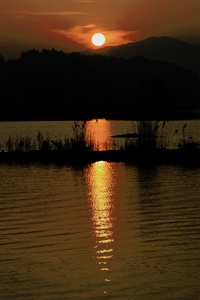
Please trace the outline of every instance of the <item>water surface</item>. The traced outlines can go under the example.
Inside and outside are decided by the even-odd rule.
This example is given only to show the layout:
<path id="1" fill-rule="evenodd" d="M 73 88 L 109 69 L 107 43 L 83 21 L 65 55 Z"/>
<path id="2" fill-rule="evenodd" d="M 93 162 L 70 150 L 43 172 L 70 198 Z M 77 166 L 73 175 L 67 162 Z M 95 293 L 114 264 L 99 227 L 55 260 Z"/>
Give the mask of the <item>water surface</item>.
<path id="1" fill-rule="evenodd" d="M 31 137 L 32 145 L 36 142 L 38 130 L 43 134 L 44 139 L 57 140 L 61 140 L 64 142 L 66 138 L 74 137 L 75 133 L 73 130 L 74 126 L 74 121 L 29 121 L 25 122 L 0 122 L 0 151 L 7 151 L 6 143 L 10 135 L 15 140 L 25 136 Z M 95 150 L 119 149 L 122 145 L 123 147 L 126 139 L 114 138 L 111 136 L 136 132 L 137 128 L 137 121 L 110 120 L 101 119 L 95 120 L 87 121 L 84 128 L 87 142 L 92 142 Z M 165 135 L 169 141 L 169 148 L 176 148 L 183 137 L 183 128 L 186 123 L 187 125 L 184 130 L 184 137 L 188 140 L 191 136 L 195 142 L 200 141 L 200 120 L 184 120 L 180 121 L 173 121 L 165 122 Z M 84 121 L 79 121 L 78 124 L 80 131 Z M 163 121 L 159 121 L 160 130 L 162 131 Z"/>
<path id="2" fill-rule="evenodd" d="M 79 168 L 70 166 L 36 165 L 0 164 L 0 272 L 1 276 L 0 287 L 0 298 L 4 300 L 26 299 L 43 300 L 80 299 L 126 299 L 143 300 L 155 299 L 200 300 L 200 289 L 199 285 L 200 267 L 200 168 L 183 168 L 171 165 L 162 165 L 156 168 L 148 169 L 122 163 L 110 163 L 101 161 Z"/>

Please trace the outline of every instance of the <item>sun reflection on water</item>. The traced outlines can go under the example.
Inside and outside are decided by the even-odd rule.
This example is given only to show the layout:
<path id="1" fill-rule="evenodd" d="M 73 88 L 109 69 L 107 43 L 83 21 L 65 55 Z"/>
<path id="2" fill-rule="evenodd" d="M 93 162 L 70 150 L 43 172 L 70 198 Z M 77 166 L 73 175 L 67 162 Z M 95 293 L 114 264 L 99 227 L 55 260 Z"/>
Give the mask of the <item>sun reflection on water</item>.
<path id="1" fill-rule="evenodd" d="M 111 268 L 109 267 L 109 263 L 113 257 L 114 248 L 113 227 L 114 216 L 113 215 L 114 186 L 115 184 L 115 176 L 112 163 L 108 163 L 103 161 L 99 161 L 89 166 L 87 174 L 87 179 L 89 190 L 89 198 L 92 215 L 93 236 L 95 240 L 94 251 L 95 249 L 95 255 L 94 257 L 102 272 L 107 272 L 104 279 L 106 283 L 111 281 L 108 277 L 108 273 L 111 272 Z"/>
<path id="2" fill-rule="evenodd" d="M 91 141 L 94 147 L 94 150 L 98 150 L 100 151 L 105 150 L 109 150 L 112 148 L 111 135 L 110 121 L 103 119 L 99 119 L 95 120 L 92 120 L 87 122 L 86 125 L 86 137 L 88 145 Z"/>

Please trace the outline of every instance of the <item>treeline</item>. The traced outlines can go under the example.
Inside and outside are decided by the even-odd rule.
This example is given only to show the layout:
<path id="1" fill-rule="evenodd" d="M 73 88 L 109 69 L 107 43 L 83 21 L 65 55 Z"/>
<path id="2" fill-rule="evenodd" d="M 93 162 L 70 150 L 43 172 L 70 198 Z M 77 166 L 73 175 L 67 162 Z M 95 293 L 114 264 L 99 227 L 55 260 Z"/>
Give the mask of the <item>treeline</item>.
<path id="1" fill-rule="evenodd" d="M 198 75 L 173 64 L 160 61 L 155 61 L 136 56 L 130 59 L 117 58 L 112 56 L 92 55 L 83 55 L 79 53 L 65 53 L 54 49 L 50 50 L 45 49 L 40 52 L 36 50 L 31 50 L 23 53 L 19 59 L 7 61 L 0 55 L 0 120 L 13 119 L 73 119 L 79 116 L 85 116 L 86 118 L 105 117 L 110 116 L 122 118 L 149 117 L 153 114 L 168 114 L 179 111 L 186 112 L 200 108 L 200 80 Z"/>

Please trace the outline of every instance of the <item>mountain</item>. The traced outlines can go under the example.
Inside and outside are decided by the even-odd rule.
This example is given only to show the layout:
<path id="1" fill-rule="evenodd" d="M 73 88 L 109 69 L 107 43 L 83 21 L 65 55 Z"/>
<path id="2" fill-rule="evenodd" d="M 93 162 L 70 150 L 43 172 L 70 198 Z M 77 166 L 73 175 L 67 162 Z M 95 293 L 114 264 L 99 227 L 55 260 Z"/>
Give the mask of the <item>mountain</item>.
<path id="1" fill-rule="evenodd" d="M 200 107 L 200 77 L 176 64 L 159 60 L 149 59 L 143 56 L 136 55 L 131 58 L 122 59 L 109 55 L 82 55 L 78 53 L 66 53 L 60 51 L 44 49 L 40 52 L 34 49 L 23 53 L 19 59 L 6 61 L 0 59 L 0 120 L 30 120 L 71 119 L 84 118 L 82 119 L 107 117 L 116 118 L 154 118 L 158 119 L 181 118 L 191 118 L 191 113 L 196 116 Z"/>
<path id="2" fill-rule="evenodd" d="M 150 37 L 146 39 L 136 42 L 118 46 L 107 47 L 96 50 L 89 52 L 92 54 L 96 53 L 97 54 L 126 58 L 131 58 L 135 56 L 143 56 L 149 59 L 157 60 L 174 63 L 192 71 L 200 73 L 200 46 L 185 42 L 174 38 L 168 37 L 162 36 L 164 37 Z"/>

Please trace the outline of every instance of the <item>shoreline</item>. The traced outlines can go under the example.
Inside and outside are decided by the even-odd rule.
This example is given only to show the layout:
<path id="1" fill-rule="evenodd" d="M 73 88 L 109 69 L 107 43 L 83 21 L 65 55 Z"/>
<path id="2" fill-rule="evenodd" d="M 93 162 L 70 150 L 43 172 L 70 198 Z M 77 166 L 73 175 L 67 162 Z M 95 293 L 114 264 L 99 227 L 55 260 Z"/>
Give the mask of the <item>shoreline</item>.
<path id="1" fill-rule="evenodd" d="M 94 119 L 118 120 L 131 121 L 154 120 L 166 120 L 170 121 L 181 120 L 200 120 L 200 109 L 195 109 L 190 108 L 186 109 L 177 109 L 171 110 L 167 109 L 159 110 L 153 109 L 141 110 L 136 108 L 132 108 L 128 111 L 119 110 L 115 111 L 98 111 L 100 112 L 92 111 L 79 110 L 75 111 L 65 111 L 65 110 L 58 112 L 47 112 L 45 113 L 41 111 L 36 113 L 32 113 L 24 111 L 22 112 L 18 111 L 17 113 L 7 112 L 0 113 L 0 122 L 39 121 L 80 121 L 84 120 L 88 121 Z"/>
<path id="2" fill-rule="evenodd" d="M 196 166 L 200 166 L 200 150 L 194 149 L 156 149 L 148 151 L 144 150 L 135 149 L 131 151 L 121 150 L 114 150 L 94 151 L 82 152 L 54 151 L 56 150 L 45 151 L 37 150 L 29 152 L 22 152 L 18 151 L 14 152 L 0 152 L 0 163 L 22 163 L 29 164 L 33 163 L 50 164 L 54 163 L 60 165 L 84 165 L 100 161 L 129 163 L 149 165 L 168 164 L 192 165 Z"/>

